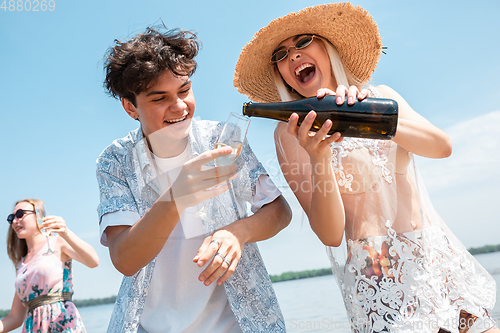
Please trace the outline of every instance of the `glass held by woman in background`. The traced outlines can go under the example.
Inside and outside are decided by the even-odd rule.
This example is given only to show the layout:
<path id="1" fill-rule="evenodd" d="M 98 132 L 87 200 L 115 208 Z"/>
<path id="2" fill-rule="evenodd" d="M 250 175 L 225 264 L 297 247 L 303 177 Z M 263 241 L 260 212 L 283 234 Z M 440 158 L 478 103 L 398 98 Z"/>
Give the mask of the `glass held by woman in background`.
<path id="1" fill-rule="evenodd" d="M 386 86 L 366 86 L 383 49 L 377 25 L 368 12 L 349 3 L 335 3 L 310 7 L 277 19 L 259 31 L 243 49 L 236 65 L 234 85 L 253 101 L 271 103 L 334 95 L 339 106 L 346 98 L 350 105 L 367 97 L 388 98 L 397 101 L 399 108 L 397 131 L 392 141 L 341 137 L 339 133 L 327 136 L 333 122 L 327 120 L 316 134 L 309 131 L 316 117 L 315 112 L 309 113 L 301 125 L 297 126 L 298 115 L 292 115 L 288 123 L 279 123 L 275 132 L 276 149 L 281 168 L 288 183 L 308 217 L 311 227 L 327 248 L 344 301 L 351 327 L 354 332 L 500 332 L 486 310 L 494 307 L 496 292 L 496 283 L 451 232 L 433 208 L 416 168 L 413 154 L 433 158 L 445 158 L 451 154 L 451 142 L 447 135 L 414 110 L 396 91 Z"/>
<path id="2" fill-rule="evenodd" d="M 23 332 L 86 332 L 78 311 L 72 301 L 73 290 L 72 279 L 72 258 L 91 268 L 97 267 L 99 260 L 97 254 L 92 247 L 77 236 L 68 228 L 64 219 L 58 216 L 46 216 L 46 209 L 43 201 L 35 199 L 26 199 L 16 202 L 13 214 L 8 215 L 7 220 L 10 225 L 7 240 L 7 251 L 9 256 L 16 268 L 16 278 L 15 293 L 10 313 L 0 321 L 0 332 L 8 332 L 19 327 L 24 323 Z M 43 216 L 41 224 L 36 221 Z M 42 230 L 46 232 L 45 236 Z"/>
<path id="3" fill-rule="evenodd" d="M 56 252 L 51 249 L 50 244 L 49 236 L 51 235 L 51 230 L 43 227 L 44 223 L 45 223 L 45 219 L 48 214 L 47 211 L 40 206 L 35 206 L 35 213 L 38 227 L 41 233 L 46 237 L 47 247 L 47 252 L 43 253 L 43 255 L 55 254 L 54 253 Z"/>

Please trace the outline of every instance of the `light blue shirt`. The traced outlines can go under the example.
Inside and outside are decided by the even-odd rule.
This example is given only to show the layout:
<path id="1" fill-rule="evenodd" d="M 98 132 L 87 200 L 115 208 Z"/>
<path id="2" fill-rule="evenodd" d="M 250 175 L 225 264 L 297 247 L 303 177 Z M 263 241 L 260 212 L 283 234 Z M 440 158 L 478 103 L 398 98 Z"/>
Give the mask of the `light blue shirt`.
<path id="1" fill-rule="evenodd" d="M 99 220 L 104 214 L 122 210 L 136 212 L 141 218 L 161 195 L 157 171 L 140 127 L 122 139 L 116 140 L 101 153 L 97 160 L 97 177 L 100 193 L 100 203 L 98 207 Z M 234 273 L 224 284 L 230 306 L 243 332 L 285 332 L 285 324 L 268 274 L 256 243 L 246 243 L 243 249 L 242 256 Z M 259 176 L 267 173 L 246 141 L 236 162 L 238 169 L 238 177 L 232 181 L 233 191 L 228 191 L 210 200 L 208 207 L 211 220 L 216 221 L 215 224 L 203 221 L 203 227 L 207 235 L 220 228 L 247 216 L 240 214 L 238 207 L 244 206 L 243 201 L 250 202 L 255 192 L 255 187 Z M 141 316 L 155 264 L 156 258 L 130 278 L 124 275 L 107 332 L 137 332 Z M 213 148 L 222 127 L 221 123 L 209 121 L 197 121 L 193 119 L 190 128 L 189 141 L 193 157 Z"/>

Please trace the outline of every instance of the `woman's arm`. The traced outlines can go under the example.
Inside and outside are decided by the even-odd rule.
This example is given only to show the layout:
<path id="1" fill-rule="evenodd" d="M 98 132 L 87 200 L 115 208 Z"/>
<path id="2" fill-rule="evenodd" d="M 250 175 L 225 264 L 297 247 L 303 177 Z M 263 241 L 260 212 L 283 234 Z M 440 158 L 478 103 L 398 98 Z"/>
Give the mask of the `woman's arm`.
<path id="1" fill-rule="evenodd" d="M 339 135 L 335 134 L 327 138 L 325 136 L 332 124 L 327 121 L 323 126 L 313 137 L 308 133 L 316 115 L 312 111 L 304 121 L 298 130 L 297 127 L 298 116 L 292 116 L 288 124 L 279 123 L 275 133 L 275 140 L 278 159 L 283 174 L 288 183 L 308 217 L 312 229 L 323 243 L 330 246 L 339 246 L 342 240 L 345 224 L 345 217 L 344 208 L 335 176 L 331 163 L 331 153 L 330 144 L 339 139 Z"/>
<path id="2" fill-rule="evenodd" d="M 325 245 L 334 246 L 339 246 L 342 240 L 345 226 L 345 211 L 335 175 L 332 167 L 330 146 L 333 142 L 341 140 L 339 132 L 327 137 L 328 132 L 332 125 L 331 121 L 327 120 L 316 134 L 309 132 L 316 116 L 315 112 L 310 112 L 304 120 L 300 127 L 297 126 L 298 115 L 292 115 L 287 125 L 280 123 L 275 132 L 275 140 L 278 159 L 282 171 L 288 183 L 308 217 L 312 229 Z M 350 105 L 367 97 L 368 91 L 364 89 L 360 91 L 357 86 L 346 87 L 339 85 L 335 92 L 327 88 L 322 88 L 317 91 L 317 98 L 322 98 L 327 95 L 337 95 L 336 101 L 338 105 L 343 104 L 346 96 Z"/>
<path id="3" fill-rule="evenodd" d="M 424 157 L 435 158 L 444 158 L 450 156 L 452 151 L 452 146 L 451 141 L 446 133 L 435 126 L 422 116 L 413 110 L 409 105 L 398 93 L 388 86 L 381 85 L 376 87 L 383 97 L 393 99 L 397 101 L 399 109 L 399 113 L 397 131 L 393 141 L 400 146 L 413 153 Z"/>
<path id="4" fill-rule="evenodd" d="M 44 221 L 43 227 L 49 229 L 53 232 L 58 233 L 61 237 L 63 241 L 60 247 L 61 251 L 68 257 L 74 259 L 91 268 L 95 268 L 99 263 L 98 255 L 92 246 L 81 239 L 67 227 L 65 220 L 61 217 L 57 216 L 48 216 Z M 66 261 L 67 258 L 61 257 L 61 261 Z"/>
<path id="5" fill-rule="evenodd" d="M 24 318 L 26 317 L 27 309 L 22 303 L 17 294 L 15 294 L 12 304 L 11 309 L 8 315 L 0 321 L 0 333 L 8 332 L 13 330 L 19 327 L 23 324 Z"/>

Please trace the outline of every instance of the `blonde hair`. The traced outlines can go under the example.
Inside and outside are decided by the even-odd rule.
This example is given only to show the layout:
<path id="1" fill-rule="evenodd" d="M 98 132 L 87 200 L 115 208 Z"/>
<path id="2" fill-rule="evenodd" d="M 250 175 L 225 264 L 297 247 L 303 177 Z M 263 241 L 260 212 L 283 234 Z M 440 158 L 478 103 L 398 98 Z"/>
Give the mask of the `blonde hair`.
<path id="1" fill-rule="evenodd" d="M 343 85 L 349 88 L 349 86 L 354 85 L 360 88 L 366 82 L 362 82 L 356 77 L 346 68 L 344 66 L 337 50 L 331 42 L 320 36 L 315 36 L 322 41 L 329 57 L 332 71 L 337 84 L 336 86 Z M 305 98 L 293 90 L 283 79 L 276 65 L 274 67 L 274 81 L 282 102 L 302 99 Z"/>
<path id="2" fill-rule="evenodd" d="M 11 224 L 9 229 L 7 233 L 7 252 L 9 257 L 15 266 L 27 255 L 28 249 L 27 244 L 25 239 L 18 238 Z M 26 199 L 15 202 L 14 208 L 18 204 L 22 202 L 26 202 L 32 205 L 34 210 L 38 207 L 41 213 L 45 214 L 45 203 L 38 199 Z"/>

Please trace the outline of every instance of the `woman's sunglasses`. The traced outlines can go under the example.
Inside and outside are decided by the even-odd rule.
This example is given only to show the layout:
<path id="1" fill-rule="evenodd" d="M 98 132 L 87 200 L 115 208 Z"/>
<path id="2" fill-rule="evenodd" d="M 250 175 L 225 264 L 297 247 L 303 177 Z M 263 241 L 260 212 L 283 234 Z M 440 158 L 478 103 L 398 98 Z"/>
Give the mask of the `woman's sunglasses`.
<path id="1" fill-rule="evenodd" d="M 33 210 L 27 210 L 19 209 L 13 214 L 9 214 L 7 218 L 8 223 L 11 224 L 13 223 L 13 221 L 16 217 L 19 219 L 21 219 L 26 213 L 30 212 L 35 213 L 35 211 Z"/>
<path id="2" fill-rule="evenodd" d="M 312 35 L 308 35 L 306 36 L 300 37 L 297 42 L 293 45 L 286 48 L 284 47 L 278 48 L 280 49 L 275 50 L 271 58 L 271 63 L 276 63 L 281 61 L 285 59 L 288 55 L 289 50 L 292 46 L 293 47 L 297 50 L 303 49 L 304 48 L 310 45 L 313 40 L 316 36 Z"/>

